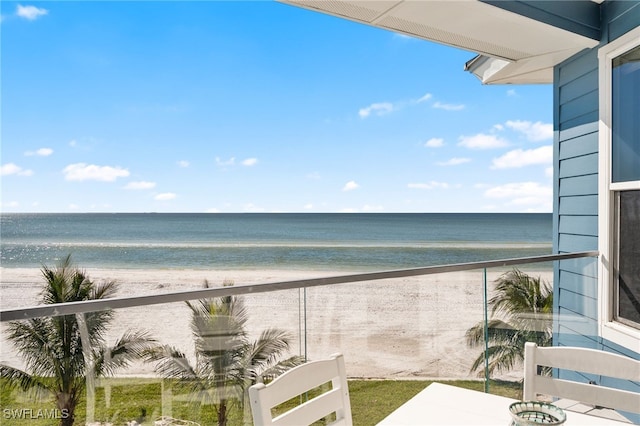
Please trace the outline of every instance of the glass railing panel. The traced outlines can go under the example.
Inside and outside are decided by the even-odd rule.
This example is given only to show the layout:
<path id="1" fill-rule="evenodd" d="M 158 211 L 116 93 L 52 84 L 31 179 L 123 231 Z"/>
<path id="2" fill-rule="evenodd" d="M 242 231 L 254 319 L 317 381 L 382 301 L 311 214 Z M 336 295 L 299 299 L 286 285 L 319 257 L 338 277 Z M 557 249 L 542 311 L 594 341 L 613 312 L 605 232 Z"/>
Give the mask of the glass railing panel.
<path id="1" fill-rule="evenodd" d="M 534 342 L 541 346 L 559 345 L 564 346 L 596 347 L 597 325 L 597 257 L 586 257 L 574 259 L 518 265 L 500 269 L 492 268 L 487 269 L 489 296 L 488 302 L 489 322 L 489 378 L 518 382 L 523 380 L 524 343 L 528 341 Z M 588 377 L 577 377 L 575 373 L 563 371 L 549 371 L 548 374 L 555 374 L 571 380 L 590 381 Z"/>
<path id="2" fill-rule="evenodd" d="M 323 358 L 334 352 L 343 352 L 350 377 L 386 379 L 475 379 L 475 375 L 470 372 L 470 367 L 476 354 L 465 348 L 465 333 L 469 328 L 482 321 L 483 315 L 482 290 L 482 271 L 469 271 L 396 278 L 307 289 L 307 328 L 308 352 L 311 359 Z"/>
<path id="3" fill-rule="evenodd" d="M 484 347 L 489 353 L 484 364 L 478 370 L 487 378 L 512 382 L 520 382 L 523 378 L 523 365 L 524 345 L 525 341 L 536 341 L 543 345 L 552 344 L 553 328 L 553 289 L 554 277 L 553 262 L 541 262 L 531 264 L 513 265 L 497 268 L 487 268 L 487 320 L 486 334 L 488 341 Z"/>
<path id="4" fill-rule="evenodd" d="M 520 398 L 523 366 L 519 352 L 527 340 L 545 338 L 555 344 L 578 343 L 597 335 L 592 314 L 597 286 L 596 258 L 579 258 L 555 263 L 549 261 L 483 268 L 443 267 L 435 271 L 398 271 L 356 277 L 314 272 L 292 272 L 285 276 L 265 271 L 230 276 L 228 272 L 203 274 L 203 278 L 180 284 L 173 275 L 156 282 L 133 276 L 136 288 L 127 288 L 124 297 L 146 296 L 122 301 L 122 294 L 101 308 L 114 307 L 112 321 L 104 324 L 105 343 L 111 345 L 133 329 L 143 330 L 156 340 L 149 344 L 172 346 L 176 351 L 145 352 L 145 357 L 105 378 L 86 370 L 75 424 L 118 424 L 145 419 L 143 424 L 174 418 L 201 424 L 222 424 L 216 409 L 223 399 L 229 425 L 251 424 L 251 415 L 243 391 L 256 380 L 256 372 L 246 366 L 233 371 L 234 383 L 221 381 L 224 374 L 213 375 L 220 381 L 199 381 L 194 377 L 169 373 L 207 356 L 219 372 L 225 357 L 246 342 L 255 343 L 263 331 L 272 328 L 288 333 L 289 345 L 278 360 L 295 356 L 312 360 L 324 358 L 335 352 L 344 353 L 349 377 L 353 379 L 353 401 L 382 382 L 403 382 L 401 388 L 390 392 L 403 393 L 398 405 L 433 380 L 455 380 L 481 390 L 489 377 L 493 394 L 505 391 L 494 384 L 506 382 L 513 398 Z M 34 400 L 33 395 L 2 386 L 2 424 L 67 424 L 50 395 Z M 493 310 L 500 292 L 499 281 L 517 272 L 533 280 L 539 277 L 552 288 L 559 280 L 550 311 L 520 307 Z M 42 286 L 12 284 L 3 279 L 0 363 L 24 368 L 25 357 L 10 344 L 8 311 L 37 304 Z M 246 317 L 239 335 L 236 321 L 226 314 L 218 292 L 198 325 L 202 339 L 194 338 L 192 327 L 194 313 L 185 302 L 197 307 L 200 299 L 214 297 L 210 290 L 201 291 L 204 278 L 234 300 L 242 300 Z M 484 361 L 486 346 L 493 351 L 501 343 L 500 336 L 512 337 L 511 360 L 501 367 L 491 352 L 488 358 L 491 372 L 485 377 L 483 361 L 473 368 L 476 360 Z M 83 305 L 62 317 L 74 325 L 76 343 L 82 340 L 82 322 L 90 329 L 96 318 L 95 310 Z M 366 403 L 353 402 L 354 418 L 369 412 Z M 60 349 L 55 358 L 62 363 L 71 359 Z M 278 373 L 258 370 L 267 382 Z M 216 321 L 205 320 L 210 312 L 218 312 Z M 84 351 L 75 363 L 84 365 Z M 46 313 L 38 321 L 52 321 Z M 85 355 L 98 361 L 94 352 Z M 168 296 L 169 304 L 157 298 Z M 513 282 L 504 288 L 518 288 Z M 485 331 L 485 311 L 489 320 Z M 386 392 L 372 398 L 385 398 Z M 50 349 L 43 346 L 40 352 L 45 353 Z"/>
<path id="5" fill-rule="evenodd" d="M 56 405 L 55 393 L 46 392 L 35 398 L 32 392 L 24 391 L 19 386 L 7 387 L 10 378 L 2 378 L 2 424 L 14 425 L 88 424 L 92 425 L 155 424 L 221 424 L 234 425 L 251 424 L 251 415 L 244 391 L 263 375 L 268 380 L 281 370 L 302 361 L 304 338 L 300 335 L 302 306 L 300 298 L 301 290 L 295 289 L 238 296 L 204 298 L 182 302 L 165 303 L 2 323 L 1 364 L 39 375 L 49 390 L 64 388 L 63 383 L 72 383 L 66 395 L 77 395 L 77 405 Z M 22 330 L 23 335 L 33 334 L 26 351 L 18 351 L 14 329 Z M 47 329 L 47 339 L 41 339 Z M 61 402 L 65 395 L 58 393 Z"/>

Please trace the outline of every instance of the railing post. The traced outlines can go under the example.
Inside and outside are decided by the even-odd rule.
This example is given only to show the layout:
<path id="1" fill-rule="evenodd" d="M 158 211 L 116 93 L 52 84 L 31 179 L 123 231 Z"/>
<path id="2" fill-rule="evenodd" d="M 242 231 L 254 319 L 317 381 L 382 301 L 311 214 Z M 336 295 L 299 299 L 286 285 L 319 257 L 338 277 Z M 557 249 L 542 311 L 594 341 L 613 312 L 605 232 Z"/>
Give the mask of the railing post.
<path id="1" fill-rule="evenodd" d="M 299 355 L 304 358 L 305 362 L 307 359 L 307 322 L 306 287 L 302 287 L 304 288 L 299 288 Z"/>
<path id="2" fill-rule="evenodd" d="M 485 393 L 489 393 L 489 369 L 488 352 L 489 348 L 488 317 L 488 302 L 487 279 L 487 268 L 483 268 L 483 299 L 484 321 L 484 333 L 485 353 L 484 357 L 485 383 Z"/>
<path id="3" fill-rule="evenodd" d="M 303 292 L 304 320 L 304 358 L 306 362 L 308 360 L 307 339 L 307 302 L 307 287 L 303 288 Z"/>
<path id="4" fill-rule="evenodd" d="M 161 379 L 160 384 L 161 382 L 161 416 L 172 417 L 173 413 L 172 412 L 172 402 L 173 398 L 172 389 L 172 383 L 165 384 L 166 379 Z"/>
<path id="5" fill-rule="evenodd" d="M 85 317 L 83 313 L 77 313 L 75 314 L 80 334 L 85 365 L 86 395 L 86 422 L 90 423 L 94 422 L 95 416 L 95 376 L 94 361 L 91 352 L 91 344 Z"/>

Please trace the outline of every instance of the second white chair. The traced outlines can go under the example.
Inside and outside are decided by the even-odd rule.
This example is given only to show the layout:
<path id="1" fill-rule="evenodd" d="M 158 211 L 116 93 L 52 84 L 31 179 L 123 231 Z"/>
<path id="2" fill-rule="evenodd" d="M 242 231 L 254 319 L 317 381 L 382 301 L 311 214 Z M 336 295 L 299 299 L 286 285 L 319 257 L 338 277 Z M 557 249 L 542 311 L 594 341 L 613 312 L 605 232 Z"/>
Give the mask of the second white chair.
<path id="1" fill-rule="evenodd" d="M 575 347 L 539 347 L 534 343 L 528 341 L 525 345 L 525 363 L 523 400 L 535 400 L 538 393 L 560 398 L 573 400 L 592 405 L 636 413 L 640 413 L 640 393 L 600 385 L 583 383 L 540 375 L 538 371 L 538 366 L 542 366 L 568 370 L 604 377 L 640 381 L 640 361 L 613 353 L 591 349 Z"/>
<path id="2" fill-rule="evenodd" d="M 343 354 L 334 354 L 329 359 L 313 361 L 297 366 L 281 375 L 267 385 L 261 383 L 254 385 L 249 388 L 250 403 L 255 426 L 274 425 L 283 425 L 296 426 L 309 425 L 335 412 L 335 420 L 330 424 L 336 426 L 352 426 L 351 409 Z M 272 408 L 301 395 L 305 395 L 308 391 L 324 387 L 329 381 L 331 385 L 331 389 L 312 398 L 281 414 L 274 416 L 272 412 Z"/>

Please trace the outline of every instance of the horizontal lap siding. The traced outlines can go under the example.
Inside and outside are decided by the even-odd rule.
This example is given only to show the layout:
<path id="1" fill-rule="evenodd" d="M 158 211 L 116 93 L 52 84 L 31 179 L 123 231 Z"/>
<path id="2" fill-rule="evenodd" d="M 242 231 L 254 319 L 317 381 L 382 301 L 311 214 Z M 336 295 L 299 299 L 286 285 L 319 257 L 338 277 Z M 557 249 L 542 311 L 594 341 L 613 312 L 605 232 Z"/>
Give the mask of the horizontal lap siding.
<path id="1" fill-rule="evenodd" d="M 556 222 L 555 249 L 558 253 L 598 250 L 598 89 L 597 52 L 589 51 L 566 62 L 556 70 L 555 100 L 556 128 L 556 193 L 558 197 L 554 218 Z M 559 262 L 554 291 L 554 303 L 558 318 L 555 325 L 555 341 L 556 345 L 595 347 L 597 342 L 597 268 L 595 258 Z"/>
<path id="2" fill-rule="evenodd" d="M 560 216 L 559 229 L 560 233 L 564 234 L 579 235 L 583 235 L 586 233 L 592 233 L 589 236 L 597 237 L 597 216 L 587 215 L 578 215 L 572 216 L 564 215 Z"/>
<path id="3" fill-rule="evenodd" d="M 554 85 L 555 172 L 554 250 L 559 253 L 575 251 L 598 250 L 598 139 L 599 104 L 597 47 L 577 54 L 555 68 Z M 599 337 L 598 328 L 598 285 L 597 260 L 589 258 L 558 262 L 555 276 L 554 297 L 554 311 L 559 316 L 554 325 L 554 343 L 561 346 L 579 346 L 606 350 L 636 357 L 636 353 Z M 606 1 L 602 6 L 602 45 L 614 40 L 637 26 L 640 21 L 640 2 Z M 640 420 L 638 416 L 631 419 L 636 421 Z"/>
<path id="4" fill-rule="evenodd" d="M 581 196 L 565 197 L 560 200 L 559 207 L 559 213 L 561 219 L 563 216 L 582 215 L 588 212 L 597 211 L 597 207 L 598 199 L 597 195 L 589 195 L 585 196 Z"/>

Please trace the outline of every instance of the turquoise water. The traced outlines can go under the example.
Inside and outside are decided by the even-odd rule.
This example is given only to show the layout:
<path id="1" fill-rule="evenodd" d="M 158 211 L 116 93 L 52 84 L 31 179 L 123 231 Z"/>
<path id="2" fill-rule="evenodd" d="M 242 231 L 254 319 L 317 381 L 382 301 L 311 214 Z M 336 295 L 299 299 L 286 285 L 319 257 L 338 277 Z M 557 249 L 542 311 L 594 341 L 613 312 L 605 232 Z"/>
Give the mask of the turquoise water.
<path id="1" fill-rule="evenodd" d="M 244 214 L 150 214 L 0 214 L 1 263 L 3 267 L 40 267 L 44 264 L 50 265 L 71 252 L 76 264 L 86 267 L 127 268 L 267 269 L 381 270 L 551 254 L 552 214 Z"/>

